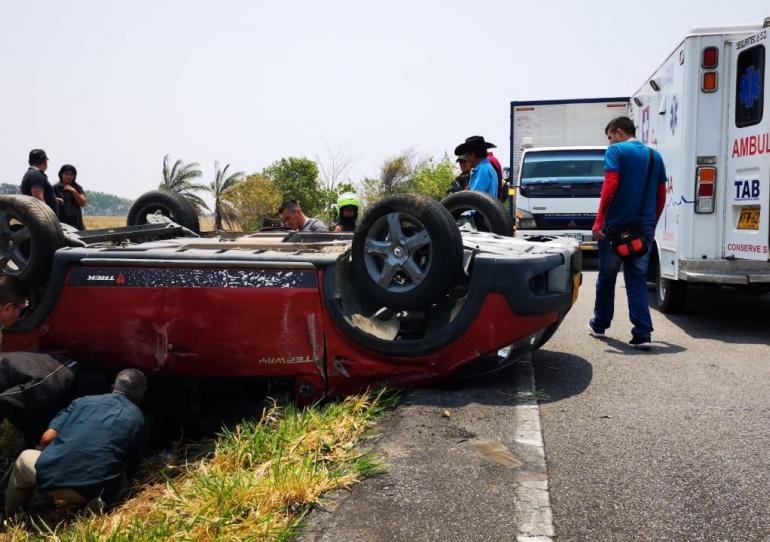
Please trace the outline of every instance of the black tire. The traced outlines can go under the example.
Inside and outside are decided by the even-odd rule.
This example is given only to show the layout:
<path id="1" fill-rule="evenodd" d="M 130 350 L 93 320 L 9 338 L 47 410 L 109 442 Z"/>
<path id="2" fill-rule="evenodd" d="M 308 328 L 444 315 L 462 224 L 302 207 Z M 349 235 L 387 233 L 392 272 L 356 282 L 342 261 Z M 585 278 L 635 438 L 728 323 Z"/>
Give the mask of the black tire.
<path id="1" fill-rule="evenodd" d="M 0 273 L 9 274 L 17 277 L 30 287 L 38 286 L 47 282 L 50 275 L 55 251 L 65 243 L 60 223 L 51 209 L 44 203 L 30 196 L 0 196 Z"/>
<path id="2" fill-rule="evenodd" d="M 397 310 L 408 309 L 425 309 L 447 292 L 462 269 L 463 251 L 462 240 L 459 230 L 447 210 L 433 200 L 422 196 L 404 194 L 387 197 L 373 205 L 364 216 L 353 237 L 352 250 L 352 266 L 355 279 L 366 295 L 370 295 L 384 306 Z"/>
<path id="3" fill-rule="evenodd" d="M 467 211 L 477 211 L 473 218 L 474 224 L 479 231 L 485 231 L 508 237 L 513 236 L 513 220 L 503 204 L 496 198 L 483 192 L 465 190 L 451 195 L 443 199 L 441 203 L 450 213 L 456 221 L 460 220 L 463 213 Z"/>
<path id="4" fill-rule="evenodd" d="M 682 281 L 667 279 L 661 276 L 660 266 L 658 264 L 657 269 L 657 278 L 655 291 L 656 293 L 656 305 L 659 310 L 664 313 L 671 314 L 681 313 L 684 309 L 686 304 L 687 288 L 688 285 Z"/>
<path id="5" fill-rule="evenodd" d="M 158 213 L 168 217 L 176 223 L 196 233 L 200 233 L 200 223 L 194 206 L 180 194 L 171 192 L 159 191 L 150 191 L 139 197 L 132 206 L 128 213 L 127 222 L 128 226 L 147 224 L 147 214 Z"/>

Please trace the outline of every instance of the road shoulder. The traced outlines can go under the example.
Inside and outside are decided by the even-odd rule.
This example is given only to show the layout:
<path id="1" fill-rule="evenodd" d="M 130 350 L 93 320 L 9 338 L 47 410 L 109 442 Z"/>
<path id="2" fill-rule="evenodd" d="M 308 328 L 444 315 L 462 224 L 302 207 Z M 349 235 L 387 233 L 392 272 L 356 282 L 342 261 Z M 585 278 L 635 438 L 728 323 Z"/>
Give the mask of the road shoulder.
<path id="1" fill-rule="evenodd" d="M 521 519 L 516 510 L 516 500 L 521 497 L 520 485 L 523 479 L 542 496 L 542 486 L 547 488 L 541 451 L 534 450 L 529 442 L 515 442 L 533 439 L 530 433 L 517 435 L 518 406 L 532 402 L 529 395 L 522 403 L 516 381 L 517 365 L 502 372 L 452 390 L 417 390 L 404 396 L 399 406 L 378 425 L 380 435 L 374 445 L 375 452 L 385 463 L 386 473 L 363 481 L 350 491 L 331 497 L 308 516 L 302 541 L 406 541 L 425 540 L 460 541 L 483 540 L 512 540 L 517 538 L 517 524 Z M 534 496 L 528 501 L 535 511 L 543 513 L 543 499 Z M 547 540 L 543 538 L 519 538 L 523 540 Z M 550 507 L 546 512 L 550 522 Z"/>

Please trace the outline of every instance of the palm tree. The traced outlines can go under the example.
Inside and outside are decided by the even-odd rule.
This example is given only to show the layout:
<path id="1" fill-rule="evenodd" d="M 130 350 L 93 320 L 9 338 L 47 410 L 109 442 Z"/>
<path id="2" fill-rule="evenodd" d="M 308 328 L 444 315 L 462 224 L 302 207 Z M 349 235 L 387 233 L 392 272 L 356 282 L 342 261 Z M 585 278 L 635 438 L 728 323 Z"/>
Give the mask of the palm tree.
<path id="1" fill-rule="evenodd" d="M 227 224 L 231 226 L 235 224 L 237 220 L 237 212 L 233 206 L 226 200 L 226 192 L 244 179 L 245 172 L 237 172 L 228 175 L 229 163 L 221 170 L 217 161 L 215 164 L 215 178 L 205 189 L 214 197 L 215 205 L 215 230 L 221 230 L 223 221 Z"/>
<path id="2" fill-rule="evenodd" d="M 169 155 L 165 155 L 163 163 L 163 180 L 159 186 L 159 190 L 178 193 L 187 199 L 196 209 L 199 212 L 204 209 L 208 209 L 206 203 L 195 193 L 207 189 L 204 185 L 194 183 L 193 180 L 201 177 L 202 173 L 198 168 L 200 164 L 196 163 L 184 164 L 181 159 L 176 161 L 170 169 L 169 166 Z"/>

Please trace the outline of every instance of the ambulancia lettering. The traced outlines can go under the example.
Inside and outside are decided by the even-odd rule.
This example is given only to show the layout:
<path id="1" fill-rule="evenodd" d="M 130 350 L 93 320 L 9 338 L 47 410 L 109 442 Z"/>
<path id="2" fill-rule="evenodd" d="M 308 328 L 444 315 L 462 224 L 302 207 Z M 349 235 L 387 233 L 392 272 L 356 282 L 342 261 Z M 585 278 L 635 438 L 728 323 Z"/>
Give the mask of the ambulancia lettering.
<path id="1" fill-rule="evenodd" d="M 735 140 L 732 149 L 732 157 L 735 158 L 770 153 L 770 133 L 763 133 L 765 134 L 754 135 L 740 138 Z"/>

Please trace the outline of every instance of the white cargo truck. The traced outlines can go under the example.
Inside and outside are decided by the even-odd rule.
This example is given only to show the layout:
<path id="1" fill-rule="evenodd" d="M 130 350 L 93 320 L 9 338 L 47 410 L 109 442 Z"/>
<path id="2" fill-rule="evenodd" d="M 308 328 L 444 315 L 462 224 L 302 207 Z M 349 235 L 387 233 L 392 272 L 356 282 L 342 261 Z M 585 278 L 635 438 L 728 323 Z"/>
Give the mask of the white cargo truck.
<path id="1" fill-rule="evenodd" d="M 596 98 L 579 100 L 521 101 L 511 103 L 511 177 L 517 190 L 515 200 L 516 236 L 522 238 L 550 235 L 568 236 L 580 240 L 582 249 L 596 248 L 591 238 L 591 227 L 595 219 L 603 181 L 603 160 L 607 141 L 604 129 L 611 119 L 628 114 L 628 98 Z"/>
<path id="2" fill-rule="evenodd" d="M 656 231 L 656 241 L 650 269 L 657 283 L 657 305 L 666 313 L 684 309 L 688 285 L 704 283 L 733 286 L 754 293 L 770 292 L 770 93 L 765 91 L 770 27 L 770 18 L 764 25 L 697 29 L 690 32 L 676 48 L 632 96 L 630 107 L 639 140 L 657 149 L 664 159 L 668 177 L 666 203 Z"/>

